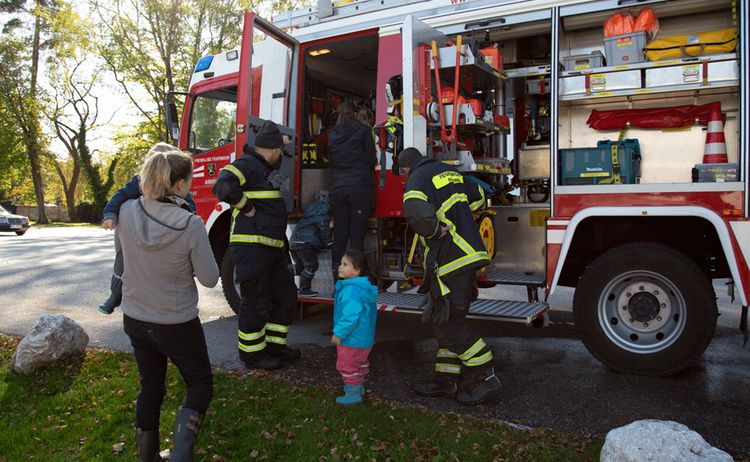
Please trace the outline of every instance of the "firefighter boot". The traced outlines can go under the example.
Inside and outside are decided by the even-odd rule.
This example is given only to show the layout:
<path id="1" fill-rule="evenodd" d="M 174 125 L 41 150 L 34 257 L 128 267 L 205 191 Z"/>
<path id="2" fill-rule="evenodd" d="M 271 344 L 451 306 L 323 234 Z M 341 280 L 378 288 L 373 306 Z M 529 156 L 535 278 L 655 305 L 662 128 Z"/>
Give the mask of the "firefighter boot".
<path id="1" fill-rule="evenodd" d="M 447 398 L 451 399 L 455 398 L 458 391 L 458 380 L 451 377 L 443 377 L 443 374 L 436 374 L 430 382 L 424 382 L 416 384 L 413 387 L 414 392 L 421 396 L 434 398 L 439 397 Z"/>
<path id="2" fill-rule="evenodd" d="M 170 462 L 193 462 L 193 447 L 198 435 L 203 417 L 199 412 L 189 408 L 181 407 L 178 412 L 175 421 L 173 431 L 173 437 L 174 445 L 170 457 Z"/>
<path id="3" fill-rule="evenodd" d="M 135 442 L 139 452 L 139 462 L 162 462 L 162 459 L 159 454 L 159 447 L 160 439 L 158 430 L 153 430 L 145 431 L 140 428 L 136 428 L 135 433 Z"/>
<path id="4" fill-rule="evenodd" d="M 461 390 L 456 396 L 456 400 L 459 404 L 466 405 L 475 405 L 479 404 L 491 395 L 498 392 L 501 387 L 500 382 L 494 371 L 494 367 L 486 367 L 482 368 L 478 366 L 475 371 L 474 368 L 468 368 L 466 379 L 461 385 Z"/>
<path id="5" fill-rule="evenodd" d="M 272 356 L 279 359 L 284 362 L 294 361 L 301 357 L 301 353 L 299 349 L 291 348 L 285 345 L 272 344 L 268 346 L 268 350 L 271 355 Z"/>
<path id="6" fill-rule="evenodd" d="M 337 397 L 335 400 L 337 404 L 344 405 L 360 404 L 362 401 L 364 384 L 355 385 L 345 384 L 344 387 L 344 395 Z"/>
<path id="7" fill-rule="evenodd" d="M 316 297 L 319 295 L 318 292 L 311 289 L 312 282 L 312 278 L 303 274 L 299 276 L 300 285 L 298 293 L 299 296 L 308 297 Z"/>
<path id="8" fill-rule="evenodd" d="M 243 361 L 247 369 L 258 369 L 273 370 L 281 368 L 284 365 L 281 359 L 274 356 L 267 351 L 263 351 L 253 354 L 253 359 L 243 360 Z"/>

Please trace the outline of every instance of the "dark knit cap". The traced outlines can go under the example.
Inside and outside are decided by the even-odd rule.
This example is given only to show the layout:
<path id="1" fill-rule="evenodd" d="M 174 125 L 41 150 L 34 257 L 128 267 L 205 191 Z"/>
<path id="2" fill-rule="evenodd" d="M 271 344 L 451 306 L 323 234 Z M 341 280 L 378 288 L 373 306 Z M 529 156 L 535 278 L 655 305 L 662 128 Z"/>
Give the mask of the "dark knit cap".
<path id="1" fill-rule="evenodd" d="M 277 125 L 272 121 L 266 121 L 257 134 L 255 138 L 255 146 L 257 147 L 274 149 L 275 148 L 279 148 L 283 146 L 283 139 Z"/>
<path id="2" fill-rule="evenodd" d="M 398 155 L 397 160 L 398 168 L 413 168 L 416 163 L 423 157 L 419 150 L 413 147 L 409 147 L 401 151 Z"/>

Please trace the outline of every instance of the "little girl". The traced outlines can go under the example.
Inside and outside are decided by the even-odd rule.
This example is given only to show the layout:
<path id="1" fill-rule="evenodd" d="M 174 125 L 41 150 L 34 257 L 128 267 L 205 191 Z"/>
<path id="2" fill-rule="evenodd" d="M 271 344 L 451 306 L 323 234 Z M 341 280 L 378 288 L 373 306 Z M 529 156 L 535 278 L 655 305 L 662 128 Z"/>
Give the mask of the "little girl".
<path id="1" fill-rule="evenodd" d="M 338 404 L 346 405 L 361 403 L 364 392 L 364 379 L 369 371 L 368 357 L 374 341 L 377 313 L 376 301 L 378 292 L 371 280 L 367 267 L 366 257 L 361 251 L 350 249 L 345 254 L 338 269 L 338 281 L 335 286 L 334 317 L 334 327 L 331 342 L 337 345 L 337 362 L 336 367 L 342 376 L 344 384 L 344 395 L 336 398 Z"/>

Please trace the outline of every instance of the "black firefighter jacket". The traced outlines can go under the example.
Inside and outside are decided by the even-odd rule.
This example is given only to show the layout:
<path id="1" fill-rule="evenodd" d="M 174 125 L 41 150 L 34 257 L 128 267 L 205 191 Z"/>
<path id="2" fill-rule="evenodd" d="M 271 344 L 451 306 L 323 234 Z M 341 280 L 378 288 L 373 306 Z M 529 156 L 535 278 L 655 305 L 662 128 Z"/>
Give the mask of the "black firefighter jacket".
<path id="1" fill-rule="evenodd" d="M 287 209 L 281 193 L 267 178 L 274 170 L 262 156 L 246 146 L 244 155 L 222 169 L 212 191 L 220 200 L 228 203 L 234 208 L 230 236 L 230 245 L 262 245 L 279 248 L 284 247 L 287 222 Z M 249 218 L 243 214 L 251 211 L 255 207 L 255 215 Z"/>
<path id="2" fill-rule="evenodd" d="M 426 247 L 425 266 L 437 261 L 437 277 L 442 278 L 460 270 L 478 269 L 487 265 L 489 260 L 486 248 L 473 217 L 472 212 L 482 207 L 485 201 L 484 193 L 478 185 L 466 180 L 460 173 L 440 162 L 425 158 L 418 161 L 413 168 L 407 181 L 403 198 L 404 208 L 407 219 L 413 223 L 412 228 L 417 230 L 421 227 L 413 220 L 437 224 L 427 227 L 428 231 L 423 231 L 421 236 Z M 440 225 L 446 226 L 449 230 L 441 240 L 437 238 L 440 231 Z M 422 207 L 427 201 L 432 207 Z M 412 213 L 415 209 L 421 212 Z M 424 210 L 429 210 L 425 215 Z"/>

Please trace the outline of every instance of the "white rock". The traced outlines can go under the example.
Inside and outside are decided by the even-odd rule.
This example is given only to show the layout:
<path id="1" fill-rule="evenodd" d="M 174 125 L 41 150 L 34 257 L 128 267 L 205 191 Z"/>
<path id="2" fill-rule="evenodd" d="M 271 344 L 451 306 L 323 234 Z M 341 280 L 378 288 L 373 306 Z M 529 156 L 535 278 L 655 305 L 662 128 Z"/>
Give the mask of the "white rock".
<path id="1" fill-rule="evenodd" d="M 695 462 L 699 461 L 724 462 L 733 462 L 733 458 L 727 453 L 708 444 L 701 435 L 682 424 L 672 421 L 648 420 L 639 420 L 625 426 L 611 430 L 607 435 L 600 456 L 600 462 Z"/>
<path id="2" fill-rule="evenodd" d="M 89 342 L 89 338 L 83 328 L 68 317 L 60 314 L 54 315 L 49 314 L 41 317 L 26 336 L 20 342 L 12 358 L 13 370 L 22 374 L 29 374 L 41 367 L 48 365 L 67 355 L 83 352 Z"/>

